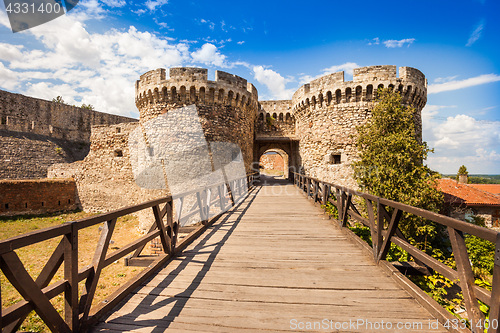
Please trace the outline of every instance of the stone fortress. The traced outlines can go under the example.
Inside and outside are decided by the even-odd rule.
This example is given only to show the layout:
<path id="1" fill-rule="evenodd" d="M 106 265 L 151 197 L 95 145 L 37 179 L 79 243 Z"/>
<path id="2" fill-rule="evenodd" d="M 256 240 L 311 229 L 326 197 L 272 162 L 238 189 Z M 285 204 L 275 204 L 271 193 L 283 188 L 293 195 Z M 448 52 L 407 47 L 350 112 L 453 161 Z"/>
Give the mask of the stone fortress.
<path id="1" fill-rule="evenodd" d="M 353 81 L 344 82 L 344 72 L 328 74 L 300 87 L 294 94 L 292 100 L 270 101 L 259 101 L 256 88 L 241 77 L 216 70 L 214 81 L 208 80 L 208 70 L 200 68 L 170 68 L 169 73 L 163 68 L 150 71 L 142 75 L 136 83 L 135 102 L 140 114 L 140 121 L 93 125 L 89 152 L 83 161 L 53 164 L 48 171 L 49 178 L 75 178 L 80 203 L 84 210 L 95 211 L 105 211 L 145 201 L 166 193 L 166 190 L 144 190 L 135 184 L 129 159 L 128 135 L 147 121 L 173 109 L 193 104 L 197 107 L 200 122 L 208 142 L 220 141 L 237 144 L 241 149 L 245 166 L 247 172 L 258 171 L 259 160 L 265 152 L 276 152 L 283 158 L 285 166 L 285 176 L 289 176 L 289 170 L 301 172 L 331 182 L 351 187 L 357 187 L 352 172 L 351 164 L 356 158 L 355 139 L 356 127 L 363 124 L 370 116 L 378 88 L 387 87 L 399 91 L 405 104 L 415 106 L 415 119 L 421 137 L 421 111 L 426 102 L 427 83 L 425 77 L 418 69 L 400 66 L 398 78 L 396 66 L 372 66 L 354 69 Z"/>

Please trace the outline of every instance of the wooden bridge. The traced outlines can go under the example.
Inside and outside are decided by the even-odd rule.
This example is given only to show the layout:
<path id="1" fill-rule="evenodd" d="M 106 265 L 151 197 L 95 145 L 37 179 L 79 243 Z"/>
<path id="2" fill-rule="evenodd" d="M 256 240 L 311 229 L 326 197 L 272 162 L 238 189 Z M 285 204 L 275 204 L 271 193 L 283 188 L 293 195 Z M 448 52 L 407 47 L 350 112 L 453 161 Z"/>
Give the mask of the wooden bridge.
<path id="1" fill-rule="evenodd" d="M 1 269 L 26 300 L 2 310 L 0 324 L 4 331 L 14 331 L 33 308 L 52 331 L 137 332 L 255 332 L 306 331 L 349 332 L 424 332 L 469 331 L 451 315 L 410 281 L 385 259 L 390 244 L 394 243 L 411 254 L 419 266 L 434 270 L 455 281 L 462 290 L 473 332 L 482 331 L 478 320 L 484 320 L 478 306 L 478 299 L 491 306 L 489 317 L 491 324 L 488 332 L 498 332 L 500 296 L 500 236 L 497 232 L 416 208 L 294 174 L 294 184 L 285 181 L 261 182 L 243 192 L 244 179 L 234 180 L 232 184 L 218 184 L 212 192 L 219 196 L 197 193 L 199 214 L 207 218 L 203 225 L 177 243 L 178 224 L 174 219 L 172 197 L 165 198 L 95 217 L 36 232 L 0 242 Z M 397 228 L 403 212 L 414 214 L 447 226 L 457 265 L 454 270 L 410 245 Z M 165 253 L 157 257 L 148 268 L 101 303 L 93 306 L 92 301 L 101 270 L 106 266 L 132 252 L 137 256 L 148 241 L 160 236 Z M 462 231 L 496 243 L 496 254 L 492 292 L 475 285 L 463 238 Z M 157 222 L 148 234 L 115 252 L 107 253 L 116 218 L 139 210 L 152 208 Z M 61 243 L 38 278 L 32 280 L 13 251 L 32 243 L 63 235 Z M 105 222 L 92 265 L 78 269 L 75 252 L 78 229 Z M 345 227 L 350 219 L 369 226 L 374 246 L 370 247 Z M 63 292 L 66 300 L 63 320 L 48 300 Z M 329 201 L 337 207 L 339 219 L 330 219 L 318 205 Z M 48 286 L 54 273 L 64 263 L 64 280 Z M 366 216 L 355 206 L 355 197 L 366 202 Z M 215 216 L 208 215 L 211 205 L 219 205 L 221 212 Z M 79 281 L 85 281 L 85 289 L 81 295 L 75 287 Z M 246 181 L 250 185 L 255 182 L 250 176 Z"/>

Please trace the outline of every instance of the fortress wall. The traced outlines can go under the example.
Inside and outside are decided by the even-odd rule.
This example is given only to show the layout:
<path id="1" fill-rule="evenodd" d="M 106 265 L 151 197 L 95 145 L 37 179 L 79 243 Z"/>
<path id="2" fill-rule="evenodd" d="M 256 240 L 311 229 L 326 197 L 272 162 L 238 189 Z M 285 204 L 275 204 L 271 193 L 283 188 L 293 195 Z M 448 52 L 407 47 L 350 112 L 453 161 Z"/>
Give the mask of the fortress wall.
<path id="1" fill-rule="evenodd" d="M 89 151 L 91 126 L 98 124 L 108 125 L 120 122 L 138 122 L 131 118 L 108 114 L 63 104 L 12 93 L 0 90 L 0 179 L 33 179 L 46 177 L 48 166 L 57 163 L 70 163 L 84 158 Z"/>
<path id="2" fill-rule="evenodd" d="M 291 108 L 292 104 L 291 100 L 280 100 L 276 101 L 260 101 L 260 107 L 259 114 L 256 125 L 256 134 L 260 136 L 283 137 L 291 137 L 295 136 L 295 119 Z M 272 117 L 273 119 L 267 119 Z"/>
<path id="3" fill-rule="evenodd" d="M 89 142 L 90 136 L 90 130 L 92 125 L 106 125 L 124 122 L 135 122 L 136 120 L 131 118 L 103 113 L 68 105 L 12 93 L 0 90 L 0 130 L 6 130 L 16 132 L 31 133 L 53 138 L 77 142 Z"/>
<path id="4" fill-rule="evenodd" d="M 70 164 L 64 163 L 52 165 L 48 171 L 48 178 L 73 178 L 76 182 L 78 190 L 79 203 L 84 211 L 100 213 L 138 204 L 167 195 L 166 190 L 148 190 L 140 188 L 135 182 L 130 161 L 129 141 L 129 134 L 138 127 L 140 123 L 123 123 L 109 126 L 93 126 L 92 130 L 90 151 L 83 161 L 78 161 Z M 137 213 L 140 223 L 139 230 L 145 231 L 155 219 L 149 210 Z"/>
<path id="5" fill-rule="evenodd" d="M 47 177 L 47 170 L 50 165 L 57 163 L 69 163 L 74 161 L 83 159 L 89 151 L 90 143 L 80 142 L 77 143 L 36 134 L 6 131 L 0 130 L 0 179 L 37 179 Z"/>
<path id="6" fill-rule="evenodd" d="M 370 117 L 376 98 L 376 92 L 378 88 L 387 87 L 400 92 L 404 104 L 413 106 L 416 110 L 415 115 L 416 133 L 421 139 L 421 111 L 425 105 L 427 93 L 427 85 L 425 77 L 419 70 L 408 67 L 400 67 L 400 74 L 397 78 L 396 66 L 372 66 L 354 69 L 353 81 L 343 82 L 343 72 L 328 75 L 315 80 L 301 87 L 294 95 L 292 101 L 294 114 L 296 121 L 296 133 L 300 140 L 299 147 L 299 155 L 305 173 L 323 180 L 354 188 L 358 187 L 353 176 L 351 164 L 358 157 L 354 138 L 357 134 L 356 128 L 366 122 Z"/>
<path id="7" fill-rule="evenodd" d="M 75 181 L 70 179 L 64 179 L 54 180 L 41 179 L 37 180 L 0 180 L 0 193 L 3 193 L 0 197 L 0 216 L 11 216 L 23 214 L 40 214 L 73 210 L 77 209 L 77 194 Z"/>

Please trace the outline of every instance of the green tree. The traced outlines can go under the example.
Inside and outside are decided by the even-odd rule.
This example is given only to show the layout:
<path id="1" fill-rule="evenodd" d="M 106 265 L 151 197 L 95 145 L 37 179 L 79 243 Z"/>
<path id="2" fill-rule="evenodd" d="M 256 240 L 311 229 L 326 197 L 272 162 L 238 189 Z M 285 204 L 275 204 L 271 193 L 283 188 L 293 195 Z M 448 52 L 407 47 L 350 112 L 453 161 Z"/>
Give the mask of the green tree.
<path id="1" fill-rule="evenodd" d="M 83 103 L 80 107 L 84 109 L 93 110 L 95 110 L 94 106 L 90 104 L 87 104 Z"/>
<path id="2" fill-rule="evenodd" d="M 415 123 L 415 109 L 402 104 L 400 93 L 381 88 L 378 92 L 378 100 L 372 111 L 372 116 L 365 125 L 358 128 L 358 135 L 356 145 L 359 152 L 359 160 L 354 164 L 355 176 L 360 186 L 365 190 L 375 195 L 410 205 L 437 212 L 441 209 L 443 201 L 443 195 L 437 188 L 436 181 L 440 175 L 428 168 L 423 162 L 431 151 L 425 142 L 420 142 Z M 437 225 L 418 217 L 405 215 L 399 227 L 412 243 L 428 253 L 432 253 L 438 248 L 431 243 L 439 243 L 441 230 Z"/>
<path id="3" fill-rule="evenodd" d="M 63 96 L 57 96 L 57 97 L 52 99 L 52 102 L 60 103 L 61 104 L 65 104 L 65 102 L 62 97 Z"/>
<path id="4" fill-rule="evenodd" d="M 456 178 L 456 180 L 459 181 L 459 176 L 462 175 L 468 176 L 468 172 L 466 167 L 464 166 L 466 165 L 462 165 L 461 167 L 460 165 Z"/>

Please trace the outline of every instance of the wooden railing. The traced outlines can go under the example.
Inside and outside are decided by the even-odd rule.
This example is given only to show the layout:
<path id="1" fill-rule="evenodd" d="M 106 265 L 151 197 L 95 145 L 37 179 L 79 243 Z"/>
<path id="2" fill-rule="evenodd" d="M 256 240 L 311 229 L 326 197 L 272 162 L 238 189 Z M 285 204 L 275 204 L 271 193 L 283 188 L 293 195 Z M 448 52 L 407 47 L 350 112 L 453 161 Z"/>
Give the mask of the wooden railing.
<path id="1" fill-rule="evenodd" d="M 481 333 L 485 327 L 485 315 L 480 311 L 478 300 L 490 306 L 488 333 L 495 333 L 500 332 L 499 324 L 500 316 L 500 233 L 496 231 L 422 209 L 372 195 L 352 190 L 345 187 L 325 182 L 297 173 L 293 173 L 293 180 L 295 185 L 305 192 L 307 197 L 324 205 L 331 202 L 338 210 L 338 221 L 341 227 L 346 227 L 350 218 L 370 228 L 372 243 L 372 250 L 375 262 L 387 264 L 386 259 L 391 243 L 395 244 L 410 254 L 417 264 L 425 266 L 439 273 L 453 282 L 458 284 L 461 289 L 472 331 Z M 409 213 L 446 226 L 450 239 L 457 269 L 455 270 L 410 244 L 399 229 L 398 226 L 404 213 Z M 464 238 L 464 233 L 470 234 L 491 242 L 495 245 L 492 291 L 486 289 L 476 285 Z M 355 204 L 355 197 L 366 204 L 366 213 L 363 217 Z M 440 308 L 436 311 L 437 301 L 427 309 L 443 313 Z M 459 321 L 458 328 L 463 325 Z"/>
<path id="2" fill-rule="evenodd" d="M 188 195 L 196 195 L 196 203 L 186 215 L 181 216 L 182 207 L 175 205 L 171 196 L 165 197 L 100 215 L 58 225 L 0 241 L 0 267 L 5 276 L 24 299 L 0 311 L 0 327 L 3 332 L 15 332 L 33 309 L 52 332 L 71 332 L 84 331 L 100 317 L 108 311 L 177 253 L 183 250 L 191 241 L 197 237 L 217 218 L 230 207 L 244 198 L 248 192 L 243 190 L 252 186 L 255 178 L 254 174 L 241 178 L 214 185 L 196 192 L 187 192 L 176 196 L 181 206 L 184 198 Z M 164 252 L 147 268 L 110 295 L 105 301 L 93 306 L 94 295 L 103 269 L 117 260 L 132 252 L 134 256 L 138 256 L 147 243 L 159 236 Z M 118 218 L 133 213 L 152 208 L 155 220 L 148 233 L 125 246 L 111 253 L 107 253 Z M 59 244 L 54 251 L 36 279 L 32 278 L 14 250 L 57 237 L 61 237 Z M 104 222 L 91 264 L 82 268 L 78 268 L 78 234 L 80 230 L 96 225 Z M 177 237 L 180 223 L 195 214 L 199 214 L 203 224 L 177 244 Z M 56 308 L 49 301 L 60 294 L 64 294 L 64 318 L 60 316 Z M 62 264 L 64 273 L 64 279 L 49 284 Z M 216 204 L 221 209 L 216 216 L 209 210 Z M 83 293 L 79 293 L 78 284 L 85 280 Z M 175 207 L 177 215 L 172 214 Z"/>

